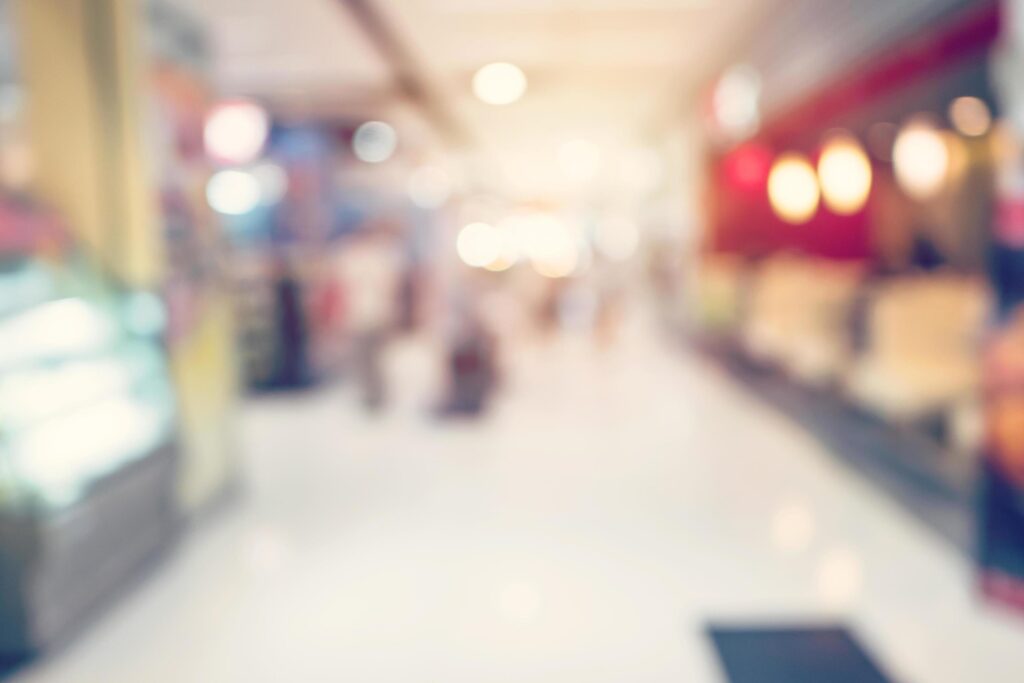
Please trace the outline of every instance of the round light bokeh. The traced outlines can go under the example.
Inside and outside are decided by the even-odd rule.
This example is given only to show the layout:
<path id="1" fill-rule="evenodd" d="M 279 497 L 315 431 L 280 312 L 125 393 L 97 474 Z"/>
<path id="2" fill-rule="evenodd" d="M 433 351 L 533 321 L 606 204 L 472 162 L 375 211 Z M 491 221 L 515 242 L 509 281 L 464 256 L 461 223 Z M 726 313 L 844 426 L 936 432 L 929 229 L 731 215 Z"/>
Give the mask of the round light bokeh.
<path id="1" fill-rule="evenodd" d="M 398 144 L 398 137 L 394 127 L 382 121 L 369 121 L 359 126 L 353 135 L 352 146 L 353 152 L 359 160 L 368 163 L 381 163 L 386 161 L 394 155 Z"/>
<path id="2" fill-rule="evenodd" d="M 533 269 L 540 275 L 550 278 L 561 278 L 568 277 L 576 270 L 579 259 L 579 250 L 574 236 L 564 222 L 552 217 L 538 216 L 530 220 L 527 247 Z"/>
<path id="3" fill-rule="evenodd" d="M 245 100 L 233 100 L 217 104 L 207 115 L 204 128 L 204 144 L 208 155 L 218 162 L 237 165 L 250 163 L 260 155 L 267 140 L 270 124 L 269 117 L 265 109 L 257 103 Z"/>
<path id="4" fill-rule="evenodd" d="M 948 177 L 950 166 L 950 151 L 941 131 L 928 120 L 919 118 L 910 122 L 901 130 L 896 139 L 893 150 L 893 159 L 895 175 L 900 186 L 910 196 L 919 200 L 925 200 L 935 196 L 942 190 Z"/>
<path id="5" fill-rule="evenodd" d="M 495 226 L 495 235 L 499 245 L 498 256 L 483 267 L 493 272 L 501 272 L 509 269 L 518 262 L 520 255 L 519 237 L 513 224 L 508 221 L 504 221 Z"/>
<path id="6" fill-rule="evenodd" d="M 716 84 L 712 97 L 712 105 L 715 117 L 719 125 L 728 135 L 739 138 L 747 137 L 756 132 L 760 124 L 760 115 L 761 79 L 759 73 L 750 65 L 735 65 L 725 72 Z"/>
<path id="7" fill-rule="evenodd" d="M 873 175 L 871 163 L 863 147 L 852 135 L 842 133 L 833 136 L 827 141 L 818 162 L 818 176 L 824 202 L 832 212 L 842 215 L 852 215 L 862 210 L 867 202 L 871 190 Z"/>
<path id="8" fill-rule="evenodd" d="M 979 137 L 985 135 L 992 127 L 992 117 L 991 110 L 985 102 L 978 97 L 964 96 L 952 101 L 949 108 L 949 117 L 956 129 L 965 136 L 972 137 Z"/>
<path id="9" fill-rule="evenodd" d="M 461 229 L 457 237 L 456 250 L 461 260 L 470 267 L 483 268 L 499 259 L 502 251 L 501 238 L 494 226 L 481 222 L 467 224 Z"/>
<path id="10" fill-rule="evenodd" d="M 474 75 L 472 84 L 474 93 L 478 99 L 488 104 L 499 106 L 511 104 L 522 98 L 528 88 L 528 81 L 524 72 L 516 65 L 504 62 L 495 62 L 487 65 L 479 69 Z"/>
<path id="11" fill-rule="evenodd" d="M 775 213 L 784 221 L 795 224 L 805 223 L 813 217 L 817 210 L 820 199 L 820 191 L 815 170 L 806 157 L 796 153 L 787 153 L 779 157 L 773 165 L 768 178 L 768 194 L 771 205 Z"/>
<path id="12" fill-rule="evenodd" d="M 215 173 L 209 180 L 206 187 L 206 195 L 209 205 L 218 213 L 237 216 L 244 215 L 254 210 L 261 202 L 261 187 L 258 179 L 251 172 L 236 170 L 225 170 Z"/>

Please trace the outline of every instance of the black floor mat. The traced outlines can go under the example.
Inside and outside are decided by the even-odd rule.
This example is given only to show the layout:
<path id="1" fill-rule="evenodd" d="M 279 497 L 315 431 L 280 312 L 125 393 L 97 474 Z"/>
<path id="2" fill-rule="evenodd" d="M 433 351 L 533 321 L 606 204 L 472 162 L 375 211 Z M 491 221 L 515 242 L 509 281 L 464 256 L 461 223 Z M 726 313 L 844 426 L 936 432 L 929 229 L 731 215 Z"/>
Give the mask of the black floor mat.
<path id="1" fill-rule="evenodd" d="M 840 627 L 780 628 L 744 628 L 711 626 L 709 634 L 718 654 L 729 683 L 892 683 L 859 644 L 849 631 Z"/>

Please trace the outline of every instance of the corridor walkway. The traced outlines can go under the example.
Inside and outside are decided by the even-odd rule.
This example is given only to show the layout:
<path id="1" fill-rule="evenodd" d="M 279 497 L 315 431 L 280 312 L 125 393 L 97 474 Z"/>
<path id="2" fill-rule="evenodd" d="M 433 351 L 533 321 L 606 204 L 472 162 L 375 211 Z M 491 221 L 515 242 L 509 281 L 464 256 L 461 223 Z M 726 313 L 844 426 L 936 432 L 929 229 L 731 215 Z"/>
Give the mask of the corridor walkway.
<path id="1" fill-rule="evenodd" d="M 806 433 L 745 394 L 725 377 L 641 327 L 609 351 L 596 351 L 587 340 L 569 338 L 523 348 L 510 360 L 503 397 L 485 421 L 439 424 L 427 415 L 435 378 L 427 348 L 410 342 L 395 351 L 392 372 L 406 382 L 391 413 L 372 420 L 361 416 L 347 388 L 252 401 L 244 410 L 242 430 L 248 473 L 241 500 L 193 528 L 170 560 L 46 666 L 23 673 L 18 683 L 689 683 L 722 680 L 702 631 L 707 622 L 813 622 L 840 619 L 851 624 L 897 680 L 924 683 L 1004 682 L 1024 680 L 1024 621 L 976 604 L 968 562 L 879 492 L 840 466 Z"/>

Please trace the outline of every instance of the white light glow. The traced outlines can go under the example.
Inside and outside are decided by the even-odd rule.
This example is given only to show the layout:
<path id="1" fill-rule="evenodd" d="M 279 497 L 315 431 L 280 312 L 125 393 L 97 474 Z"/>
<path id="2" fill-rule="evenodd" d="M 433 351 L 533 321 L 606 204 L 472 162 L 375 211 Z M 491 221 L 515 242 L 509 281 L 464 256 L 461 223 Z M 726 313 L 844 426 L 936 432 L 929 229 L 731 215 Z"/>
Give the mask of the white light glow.
<path id="1" fill-rule="evenodd" d="M 261 202 L 261 187 L 257 178 L 250 172 L 234 170 L 223 170 L 214 174 L 207 183 L 206 194 L 209 205 L 219 213 L 227 215 L 244 215 L 254 210 Z"/>
<path id="2" fill-rule="evenodd" d="M 0 419 L 11 428 L 23 429 L 35 422 L 60 414 L 114 394 L 127 392 L 131 387 L 133 379 L 127 364 L 114 360 L 102 360 L 67 363 L 54 367 L 14 373 L 0 381 Z"/>
<path id="3" fill-rule="evenodd" d="M 502 251 L 501 237 L 496 229 L 488 223 L 477 222 L 464 226 L 458 235 L 456 245 L 457 252 L 461 260 L 469 266 L 482 268 L 498 260 Z"/>
<path id="4" fill-rule="evenodd" d="M 833 137 L 827 142 L 818 162 L 818 175 L 825 204 L 834 212 L 841 215 L 852 215 L 864 208 L 869 196 L 873 178 L 871 164 L 864 149 L 856 139 L 845 133 Z"/>
<path id="5" fill-rule="evenodd" d="M 206 119 L 204 130 L 204 141 L 207 154 L 218 162 L 232 164 L 246 164 L 256 159 L 260 154 L 267 140 L 270 124 L 268 115 L 264 108 L 253 102 L 241 100 L 220 103 L 211 110 Z"/>
<path id="6" fill-rule="evenodd" d="M 949 175 L 950 163 L 950 152 L 942 133 L 927 120 L 919 119 L 908 123 L 897 136 L 893 151 L 893 161 L 896 178 L 903 190 L 910 196 L 919 200 L 929 199 L 941 191 Z"/>
<path id="7" fill-rule="evenodd" d="M 551 278 L 563 278 L 573 274 L 579 264 L 579 249 L 574 235 L 565 223 L 552 216 L 540 214 L 525 219 L 521 224 L 523 243 L 530 258 L 532 267 L 540 275 Z"/>
<path id="8" fill-rule="evenodd" d="M 773 165 L 768 180 L 768 193 L 771 205 L 776 214 L 784 221 L 795 224 L 806 223 L 817 211 L 820 198 L 818 179 L 814 169 L 806 157 L 795 153 L 788 153 L 779 157 Z"/>
<path id="9" fill-rule="evenodd" d="M 513 64 L 502 62 L 485 65 L 477 71 L 473 79 L 473 91 L 480 100 L 491 105 L 507 105 L 515 102 L 522 98 L 528 88 L 528 81 L 524 71 Z"/>
<path id="10" fill-rule="evenodd" d="M 498 257 L 483 266 L 488 270 L 495 272 L 499 272 L 507 270 L 516 264 L 520 257 L 521 248 L 520 243 L 520 237 L 517 231 L 515 221 L 506 220 L 494 227 L 500 247 Z"/>
<path id="11" fill-rule="evenodd" d="M 391 158 L 397 149 L 398 137 L 394 128 L 388 124 L 380 121 L 369 121 L 358 127 L 353 137 L 352 144 L 353 151 L 357 158 L 366 163 L 381 163 Z"/>
<path id="12" fill-rule="evenodd" d="M 63 502 L 73 498 L 79 487 L 89 482 L 90 476 L 98 476 L 120 465 L 127 458 L 144 456 L 158 442 L 163 426 L 163 416 L 158 409 L 127 397 L 117 397 L 93 404 L 88 408 L 75 411 L 60 419 L 45 423 L 27 433 L 14 444 L 14 466 L 23 481 L 28 482 L 51 502 Z"/>
<path id="13" fill-rule="evenodd" d="M 81 299 L 70 298 L 51 302 L 16 315 L 0 322 L 0 372 L 31 361 L 56 357 L 89 354 L 115 341 L 116 329 L 111 319 L 94 306 Z"/>

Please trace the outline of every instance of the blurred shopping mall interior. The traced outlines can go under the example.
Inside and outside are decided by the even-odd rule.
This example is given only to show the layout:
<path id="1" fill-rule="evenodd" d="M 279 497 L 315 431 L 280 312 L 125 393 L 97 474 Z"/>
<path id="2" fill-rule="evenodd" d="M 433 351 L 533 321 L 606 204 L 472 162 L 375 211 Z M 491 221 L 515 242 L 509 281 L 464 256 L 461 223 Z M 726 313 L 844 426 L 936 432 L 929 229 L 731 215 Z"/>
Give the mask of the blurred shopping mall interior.
<path id="1" fill-rule="evenodd" d="M 1018 683 L 1024 680 L 1024 0 L 0 0 L 0 679 L 23 683 Z"/>

